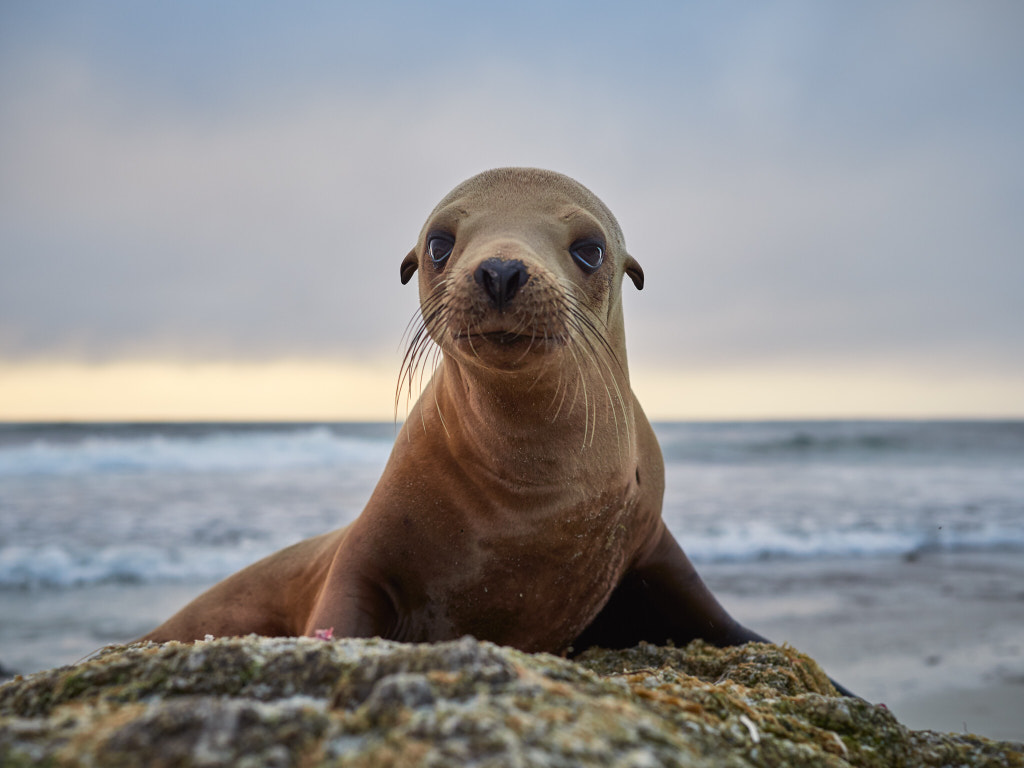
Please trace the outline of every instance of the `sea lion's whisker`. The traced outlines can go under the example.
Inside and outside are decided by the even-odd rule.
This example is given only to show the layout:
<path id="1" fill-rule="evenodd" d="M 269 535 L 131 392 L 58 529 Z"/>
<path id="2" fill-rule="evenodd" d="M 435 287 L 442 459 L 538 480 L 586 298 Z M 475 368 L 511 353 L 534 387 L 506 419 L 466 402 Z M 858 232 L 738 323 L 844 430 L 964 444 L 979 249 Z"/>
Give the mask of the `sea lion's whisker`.
<path id="1" fill-rule="evenodd" d="M 447 437 L 450 439 L 451 435 L 445 422 L 444 415 L 439 402 L 436 387 L 432 387 L 433 397 L 436 411 L 438 415 L 439 419 Z M 433 364 L 432 369 L 436 371 L 438 363 L 438 359 L 441 354 L 440 348 L 435 345 L 433 353 Z M 424 430 L 426 426 L 424 422 Z"/>
<path id="2" fill-rule="evenodd" d="M 413 391 L 417 384 L 417 374 L 419 377 L 418 386 L 422 391 L 425 372 L 423 362 L 428 350 L 432 348 L 438 350 L 428 329 L 435 324 L 444 324 L 449 311 L 446 299 L 446 285 L 442 282 L 430 293 L 410 319 L 403 338 L 410 337 L 400 366 L 395 396 L 394 417 L 396 421 L 403 390 L 406 389 L 406 415 L 408 415 L 409 405 L 414 399 Z"/>
<path id="3" fill-rule="evenodd" d="M 581 450 L 585 449 L 587 445 L 587 438 L 590 431 L 590 419 L 591 405 L 585 376 L 583 371 L 583 367 L 577 354 L 578 349 L 573 347 L 573 356 L 577 366 L 577 395 L 582 389 L 584 412 L 584 432 Z"/>
<path id="4" fill-rule="evenodd" d="M 617 364 L 621 373 L 625 374 L 625 369 L 617 354 L 599 325 L 604 326 L 603 322 L 589 308 L 575 297 L 571 297 L 571 307 L 575 318 L 580 321 L 600 344 L 606 352 Z"/>
<path id="5" fill-rule="evenodd" d="M 473 342 L 473 334 L 467 323 L 464 333 L 464 337 L 465 337 L 474 356 L 481 359 L 480 355 Z"/>
<path id="6" fill-rule="evenodd" d="M 406 381 L 408 388 L 408 396 L 411 400 L 417 371 L 421 363 L 424 351 L 430 347 L 432 340 L 427 331 L 426 325 L 422 324 L 417 331 L 409 347 L 403 360 L 399 381 L 399 391 L 396 396 L 400 396 L 402 381 Z"/>
<path id="7" fill-rule="evenodd" d="M 621 374 L 625 375 L 625 371 L 617 355 L 595 321 L 588 316 L 589 308 L 577 300 L 571 303 L 571 318 L 567 321 L 578 331 L 578 335 L 590 348 L 594 357 L 599 358 L 607 370 L 615 391 L 614 399 L 603 374 L 597 371 L 605 387 L 610 403 L 617 401 L 622 413 L 627 442 L 630 438 L 630 426 L 629 409 L 615 372 L 608 360 L 609 356 L 614 360 Z M 617 415 L 613 404 L 612 415 L 616 421 L 616 432 L 618 437 Z M 595 337 L 600 343 L 600 352 L 594 343 Z"/>
<path id="8" fill-rule="evenodd" d="M 541 337 L 540 342 L 546 350 L 548 342 L 547 335 L 547 323 L 540 321 L 540 313 L 536 307 L 534 307 L 529 321 L 524 317 L 520 327 L 524 331 L 529 331 L 530 336 L 527 348 L 516 362 L 520 362 L 528 357 L 538 342 L 538 327 L 541 332 Z"/>
<path id="9" fill-rule="evenodd" d="M 552 423 L 556 422 L 561 412 L 568 390 L 568 385 L 563 367 L 559 367 L 559 372 L 558 379 L 555 390 L 552 396 L 552 405 L 561 391 L 561 396 L 554 413 L 551 418 Z M 570 353 L 572 353 L 571 345 L 570 347 Z"/>
<path id="10" fill-rule="evenodd" d="M 584 319 L 574 314 L 566 321 L 576 332 L 573 337 L 581 341 L 589 352 L 588 359 L 594 362 L 592 368 L 600 379 L 609 397 L 609 402 L 612 402 L 611 394 L 600 363 L 604 363 L 610 374 L 613 374 L 605 359 L 604 348 L 594 344 L 590 331 L 592 327 L 580 321 Z M 614 415 L 614 408 L 611 409 Z M 610 377 L 614 380 L 614 375 Z"/>

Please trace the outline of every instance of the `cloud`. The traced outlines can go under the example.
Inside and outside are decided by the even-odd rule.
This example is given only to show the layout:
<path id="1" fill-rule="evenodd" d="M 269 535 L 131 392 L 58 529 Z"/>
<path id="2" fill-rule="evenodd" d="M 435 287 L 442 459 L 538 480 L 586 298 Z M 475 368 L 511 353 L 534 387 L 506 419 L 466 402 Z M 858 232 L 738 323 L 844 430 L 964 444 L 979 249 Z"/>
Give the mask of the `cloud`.
<path id="1" fill-rule="evenodd" d="M 483 79 L 471 97 L 475 113 L 461 116 L 456 105 L 466 91 L 422 111 L 414 88 L 400 88 L 359 101 L 331 96 L 207 120 L 207 115 L 187 113 L 133 115 L 123 96 L 84 71 L 55 72 L 18 95 L 4 158 L 4 205 L 15 214 L 4 232 L 10 254 L 2 297 L 9 354 L 47 348 L 96 355 L 163 351 L 174 354 L 243 355 L 366 353 L 386 338 L 393 347 L 415 305 L 415 292 L 397 285 L 398 266 L 437 199 L 462 178 L 492 165 L 526 163 L 584 167 L 581 154 L 609 141 L 600 133 L 580 142 L 570 129 L 571 118 L 541 103 L 512 78 L 494 93 L 494 78 Z M 535 107 L 524 120 L 521 107 L 531 100 Z"/>
<path id="2" fill-rule="evenodd" d="M 320 24 L 270 17 L 200 34 L 180 19 L 158 44 L 152 17 L 108 30 L 97 20 L 79 42 L 61 24 L 43 25 L 4 55 L 0 151 L 0 355 L 11 357 L 250 359 L 393 356 L 417 298 L 397 281 L 398 264 L 434 203 L 458 181 L 489 166 L 523 164 L 551 167 L 577 177 L 611 205 L 649 278 L 645 292 L 626 296 L 631 358 L 647 368 L 691 368 L 842 360 L 939 370 L 966 365 L 1022 376 L 1024 260 L 1020 259 L 1024 116 L 1015 95 L 1024 67 L 1011 18 L 954 4 L 902 3 L 850 8 L 781 4 L 740 14 L 706 11 L 568 16 L 577 26 L 539 24 L 527 14 L 442 22 L 417 11 L 407 18 L 389 8 Z"/>

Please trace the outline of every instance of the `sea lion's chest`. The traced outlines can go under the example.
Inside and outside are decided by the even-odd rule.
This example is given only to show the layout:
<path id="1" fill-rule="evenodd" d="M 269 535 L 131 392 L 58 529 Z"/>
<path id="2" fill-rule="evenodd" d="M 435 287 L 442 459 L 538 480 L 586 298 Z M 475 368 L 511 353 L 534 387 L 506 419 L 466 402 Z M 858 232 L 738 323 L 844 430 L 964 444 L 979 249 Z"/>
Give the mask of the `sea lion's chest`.
<path id="1" fill-rule="evenodd" d="M 520 502 L 515 508 L 501 508 L 482 499 L 469 515 L 465 509 L 444 509 L 445 498 L 438 499 L 435 515 L 418 522 L 403 520 L 408 545 L 389 571 L 398 618 L 396 640 L 433 641 L 468 635 L 526 649 L 560 650 L 567 646 L 597 614 L 625 571 L 636 545 L 638 494 L 627 482 L 617 487 L 595 490 L 574 503 L 558 505 L 558 499 L 534 510 Z"/>

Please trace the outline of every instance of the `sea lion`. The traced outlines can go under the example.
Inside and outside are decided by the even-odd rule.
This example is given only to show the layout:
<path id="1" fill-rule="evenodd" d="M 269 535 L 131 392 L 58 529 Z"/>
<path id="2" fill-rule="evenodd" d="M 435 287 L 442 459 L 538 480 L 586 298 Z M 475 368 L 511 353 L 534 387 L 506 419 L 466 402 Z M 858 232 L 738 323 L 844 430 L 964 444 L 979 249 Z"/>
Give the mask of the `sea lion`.
<path id="1" fill-rule="evenodd" d="M 564 175 L 536 169 L 508 168 L 484 172 L 455 187 L 435 208 L 399 269 L 402 284 L 419 272 L 420 324 L 411 341 L 400 380 L 411 381 L 432 342 L 442 357 L 401 429 L 382 476 L 360 517 L 347 527 L 288 547 L 217 584 L 143 639 L 188 641 L 211 635 L 311 635 L 322 629 L 347 637 L 379 636 L 402 641 L 437 641 L 468 635 L 525 650 L 561 653 L 590 646 L 627 647 L 641 641 L 682 644 L 699 637 L 720 646 L 765 639 L 737 623 L 714 598 L 660 517 L 665 476 L 658 442 L 629 385 L 620 288 L 625 276 L 642 289 L 644 272 L 627 251 L 620 227 L 607 207 L 585 187 Z"/>

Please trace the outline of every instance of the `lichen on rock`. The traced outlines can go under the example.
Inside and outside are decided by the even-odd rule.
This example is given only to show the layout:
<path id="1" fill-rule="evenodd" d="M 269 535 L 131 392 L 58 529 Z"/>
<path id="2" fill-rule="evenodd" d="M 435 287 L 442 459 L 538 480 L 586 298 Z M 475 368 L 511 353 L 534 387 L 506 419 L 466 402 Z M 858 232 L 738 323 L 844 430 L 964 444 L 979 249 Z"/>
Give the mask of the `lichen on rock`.
<path id="1" fill-rule="evenodd" d="M 719 650 L 698 641 L 682 649 L 643 645 L 624 651 L 589 650 L 574 661 L 543 654 L 528 654 L 467 638 L 439 644 L 409 645 L 376 640 L 252 637 L 186 643 L 148 644 L 111 648 L 83 664 L 41 672 L 0 686 L 0 765 L 44 765 L 263 766 L 616 766 L 639 768 L 653 766 L 1024 766 L 1024 747 L 975 737 L 907 730 L 886 709 L 860 700 L 839 697 L 814 661 L 790 648 L 759 644 Z"/>

